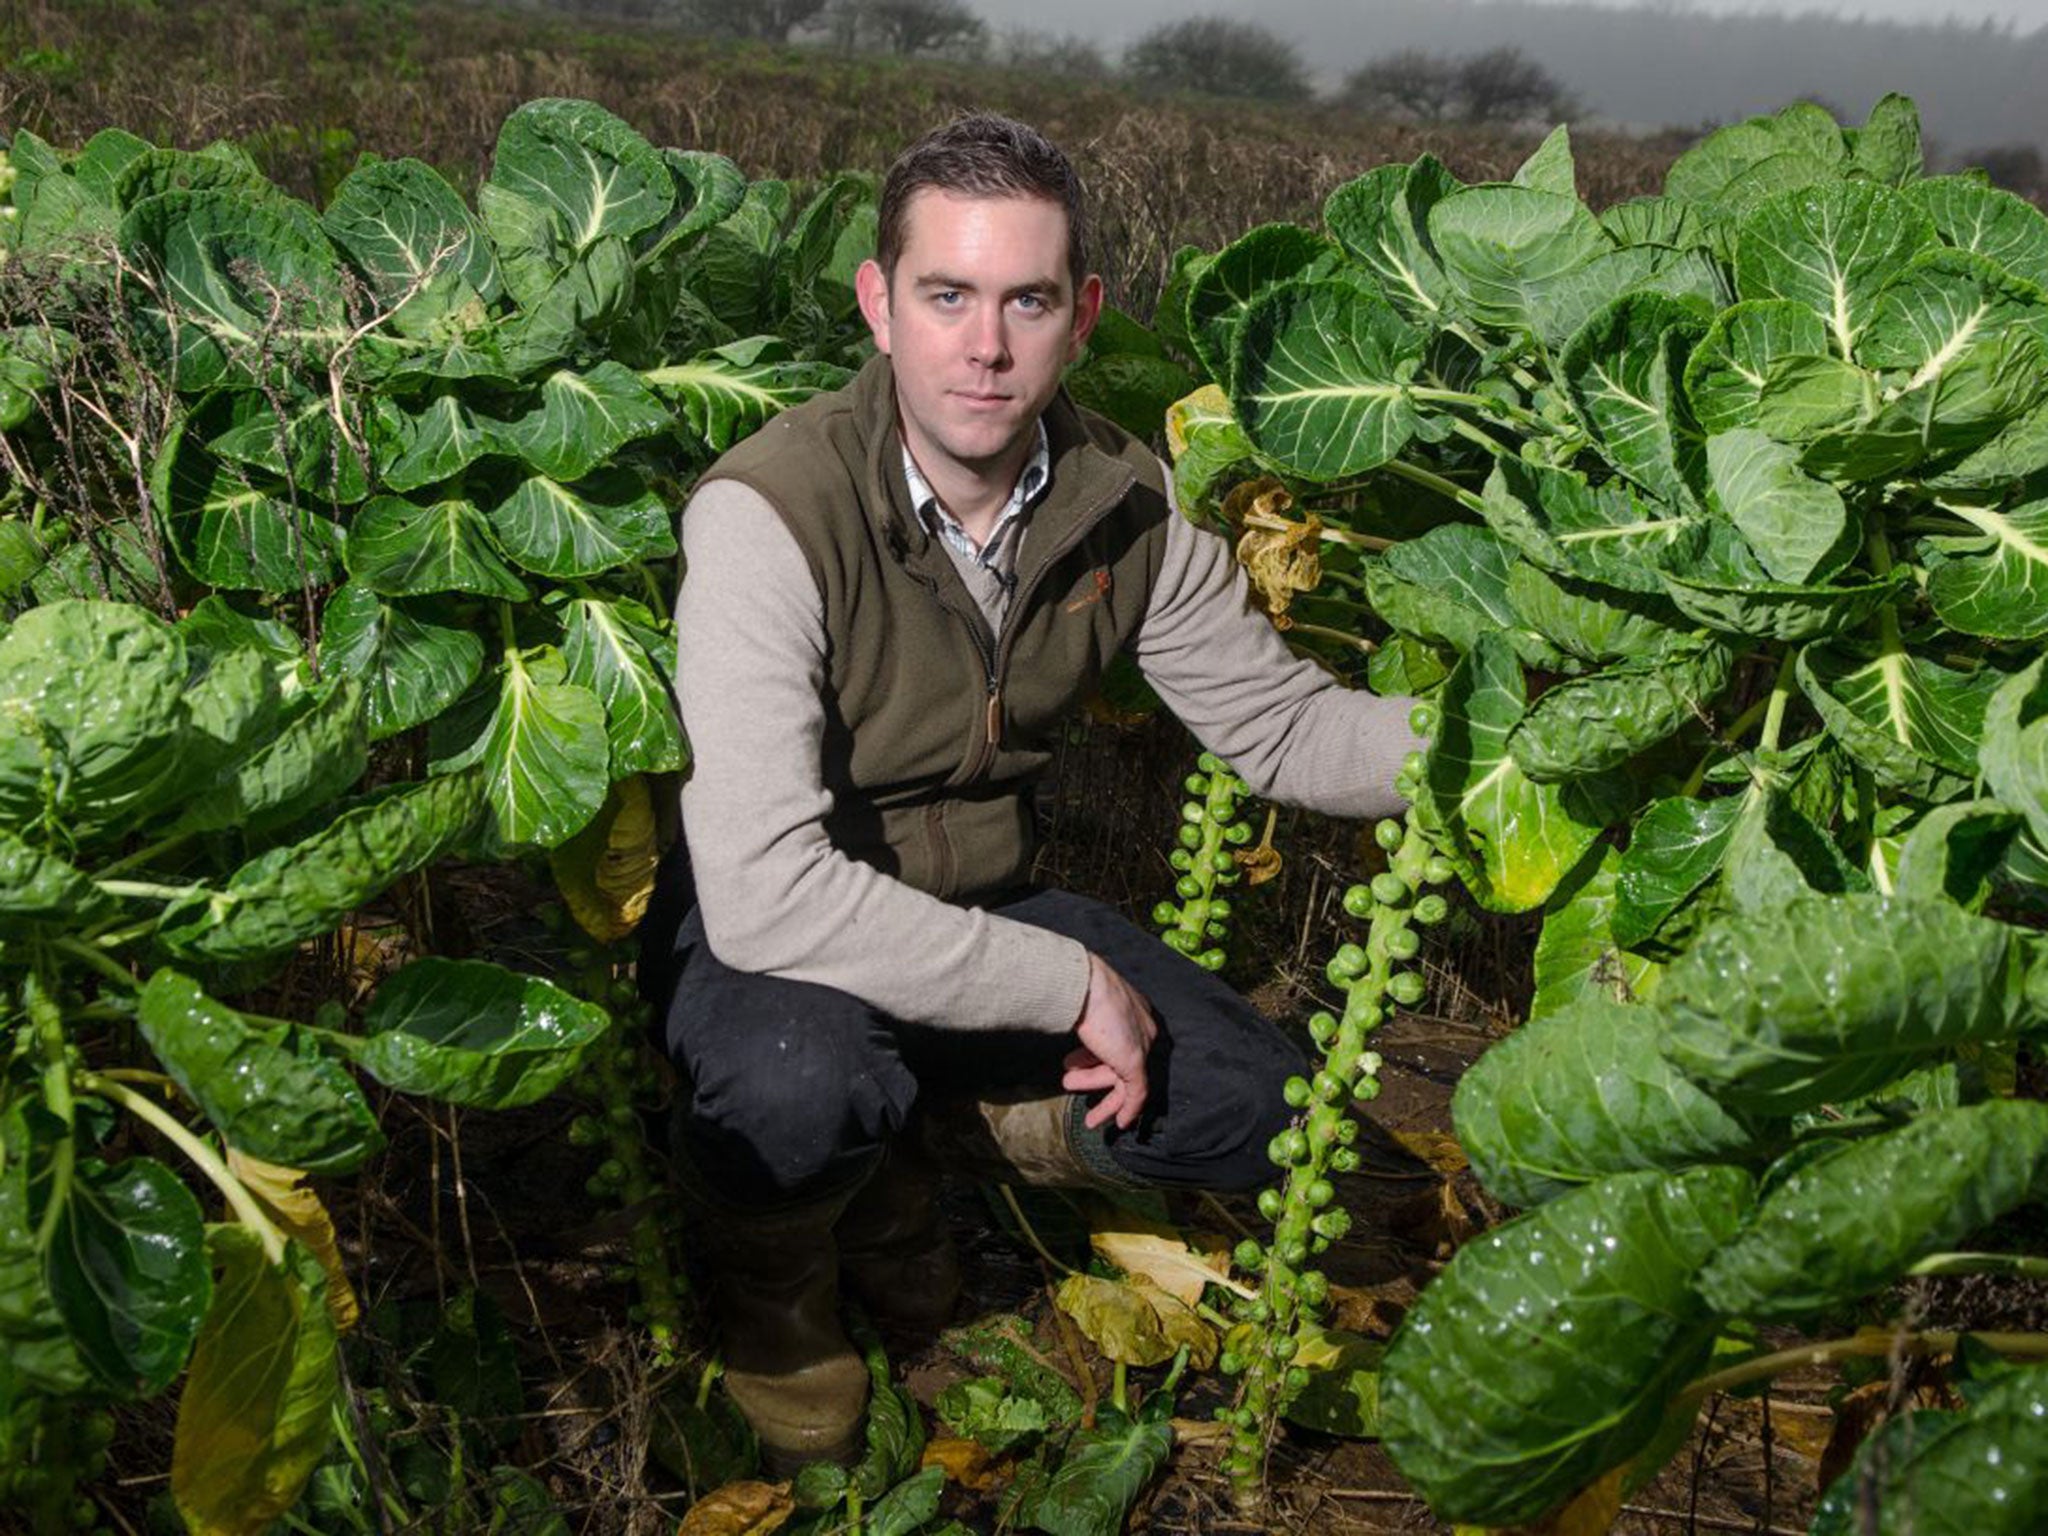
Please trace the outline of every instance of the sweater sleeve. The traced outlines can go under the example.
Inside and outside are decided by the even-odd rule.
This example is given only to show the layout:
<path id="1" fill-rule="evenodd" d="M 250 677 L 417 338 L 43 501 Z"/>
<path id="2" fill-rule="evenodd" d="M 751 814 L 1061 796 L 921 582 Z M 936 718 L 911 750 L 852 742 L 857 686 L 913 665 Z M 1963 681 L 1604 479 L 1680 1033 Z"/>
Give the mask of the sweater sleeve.
<path id="1" fill-rule="evenodd" d="M 1081 1013 L 1088 982 L 1087 952 L 1077 941 L 934 898 L 838 851 L 824 829 L 833 800 L 821 777 L 826 649 L 822 599 L 799 545 L 765 497 L 735 481 L 714 481 L 695 492 L 682 518 L 684 573 L 678 600 L 678 697 L 694 760 L 681 803 L 706 933 L 712 951 L 728 966 L 832 986 L 900 1020 L 960 1030 L 1011 1028 L 1056 1033 L 1070 1029 Z"/>
<path id="2" fill-rule="evenodd" d="M 1176 511 L 1168 529 L 1160 574 L 1131 652 L 1164 702 L 1209 750 L 1225 760 L 1263 796 L 1326 813 L 1359 818 L 1397 814 L 1403 803 L 1391 784 L 1405 755 L 1423 745 L 1407 723 L 1414 700 L 1347 688 L 1311 660 L 1293 654 L 1251 597 L 1248 581 L 1222 537 L 1194 526 Z"/>

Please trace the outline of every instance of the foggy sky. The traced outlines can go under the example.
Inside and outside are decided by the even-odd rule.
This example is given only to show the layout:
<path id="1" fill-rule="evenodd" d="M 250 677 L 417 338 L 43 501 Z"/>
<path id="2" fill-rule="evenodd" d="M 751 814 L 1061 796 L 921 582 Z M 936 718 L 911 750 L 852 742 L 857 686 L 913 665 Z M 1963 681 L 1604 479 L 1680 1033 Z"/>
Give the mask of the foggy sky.
<path id="1" fill-rule="evenodd" d="M 1831 0 L 1825 4 L 1770 3 L 1765 0 L 1268 0 L 1254 11 L 1219 0 L 1125 0 L 1111 8 L 1098 0 L 968 0 L 993 28 L 1072 34 L 1093 39 L 1112 56 L 1151 27 L 1203 13 L 1248 17 L 1294 44 L 1326 90 L 1364 61 L 1404 48 L 1456 55 L 1499 46 L 1518 47 L 1554 76 L 1598 120 L 1631 129 L 1728 121 L 1773 110 L 1803 96 L 1821 100 L 1855 123 L 1884 92 L 1898 90 L 1916 99 L 1936 158 L 2003 144 L 2048 143 L 2048 0 Z"/>

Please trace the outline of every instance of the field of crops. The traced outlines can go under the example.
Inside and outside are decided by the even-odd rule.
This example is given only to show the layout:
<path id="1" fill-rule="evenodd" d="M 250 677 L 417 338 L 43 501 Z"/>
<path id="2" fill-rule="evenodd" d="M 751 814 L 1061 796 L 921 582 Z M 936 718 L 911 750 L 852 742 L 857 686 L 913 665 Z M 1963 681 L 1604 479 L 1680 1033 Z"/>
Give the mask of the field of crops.
<path id="1" fill-rule="evenodd" d="M 975 1317 L 911 1372 L 875 1339 L 867 1458 L 766 1484 L 706 1352 L 657 1140 L 665 1091 L 627 965 L 688 738 L 669 701 L 675 507 L 704 465 L 779 410 L 847 379 L 867 349 L 851 281 L 876 232 L 871 174 L 762 179 L 587 100 L 543 95 L 505 113 L 476 189 L 417 157 L 368 158 L 310 199 L 278 186 L 242 142 L 173 149 L 120 128 L 8 146 L 0 355 L 0 1510 L 31 1531 L 851 1531 L 1367 1528 L 1359 1508 L 1475 1529 L 1638 1530 L 1722 1417 L 1761 1416 L 1764 1466 L 1722 1496 L 1711 1528 L 2023 1536 L 2048 1510 L 2044 1034 L 2048 1010 L 2048 219 L 1973 175 L 1927 176 L 1911 104 L 1889 97 L 1852 129 L 1808 105 L 1721 131 L 1677 159 L 1654 196 L 1594 196 L 1562 129 L 1522 159 L 1461 177 L 1428 153 L 1332 181 L 1320 209 L 1161 252 L 1150 322 L 1112 310 L 1069 380 L 1076 398 L 1169 447 L 1183 509 L 1230 535 L 1276 625 L 1362 685 L 1421 697 L 1406 816 L 1353 841 L 1302 832 L 1336 928 L 1294 997 L 1316 1054 L 1256 1205 L 1104 1213 L 998 1200 L 1016 1265 L 984 1259 Z M 1409 1142 L 1453 1175 L 1398 1293 L 1363 1275 L 1381 1234 L 1356 1119 L 1390 1074 L 1381 1046 L 1443 1003 L 1475 933 L 1514 947 L 1513 1025 L 1457 1082 L 1447 1127 Z M 1123 868 L 1174 948 L 1250 977 L 1273 967 L 1275 845 L 1228 765 L 1189 753 L 1183 792 L 1152 806 L 1163 853 Z M 1393 1468 L 1347 1509 L 1322 1471 L 1369 1442 Z M 1802 1482 L 1775 1484 L 1772 1404 L 1805 1420 Z M 547 1250 L 483 1276 L 476 1257 L 517 1235 Z"/>

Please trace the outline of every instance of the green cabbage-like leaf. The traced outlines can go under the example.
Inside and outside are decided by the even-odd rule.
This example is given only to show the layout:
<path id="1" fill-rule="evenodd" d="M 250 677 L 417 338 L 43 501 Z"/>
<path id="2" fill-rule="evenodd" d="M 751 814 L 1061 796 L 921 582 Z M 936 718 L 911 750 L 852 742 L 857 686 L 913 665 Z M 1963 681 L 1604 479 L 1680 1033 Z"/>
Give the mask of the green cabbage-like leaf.
<path id="1" fill-rule="evenodd" d="M 1727 1106 L 1782 1115 L 1869 1092 L 1951 1045 L 2001 1039 L 2014 1031 L 2019 947 L 2007 926 L 1948 906 L 1849 893 L 1800 897 L 1777 909 L 1731 915 L 1708 927 L 1668 972 L 1658 998 L 1669 1024 L 1661 1048 L 1679 1068 Z"/>
<path id="2" fill-rule="evenodd" d="M 1887 650 L 1867 661 L 1839 652 L 1813 649 L 1800 653 L 1796 674 L 1802 690 L 1842 747 L 1885 786 L 1925 795 L 1931 788 L 1934 771 L 1966 777 L 1974 774 L 1988 698 L 1999 682 L 1997 673 L 1961 671 L 1899 649 Z"/>
<path id="3" fill-rule="evenodd" d="M 528 588 L 503 560 L 484 514 L 463 496 L 450 496 L 427 504 L 396 496 L 379 496 L 360 508 L 348 533 L 345 558 L 349 572 L 359 583 L 384 596 L 424 596 L 457 591 L 523 603 L 529 596 Z"/>
<path id="4" fill-rule="evenodd" d="M 1967 176 L 1942 176 L 1916 182 L 1905 187 L 1904 196 L 1931 221 L 1941 239 L 1949 245 L 1987 257 L 2014 276 L 2048 289 L 2048 220 L 2039 208 L 2010 192 Z"/>
<path id="5" fill-rule="evenodd" d="M 1233 356 L 1232 339 L 1248 305 L 1265 290 L 1285 281 L 1321 279 L 1330 275 L 1341 265 L 1341 253 L 1330 238 L 1291 224 L 1269 224 L 1255 228 L 1223 248 L 1191 279 L 1187 299 L 1187 327 L 1199 361 L 1213 379 L 1229 380 Z"/>
<path id="6" fill-rule="evenodd" d="M 1616 943 L 1638 947 L 1656 936 L 1662 925 L 1718 874 L 1744 811 L 1752 805 L 1754 796 L 1746 794 L 1705 799 L 1678 795 L 1655 802 L 1636 823 L 1627 850 L 1621 854 L 1615 882 L 1615 907 L 1611 921 Z"/>
<path id="7" fill-rule="evenodd" d="M 278 954 L 327 931 L 402 876 L 465 844 L 473 835 L 484 805 L 480 776 L 468 772 L 374 793 L 306 839 L 268 851 L 236 870 L 222 889 L 179 899 L 164 911 L 158 938 L 172 954 L 196 960 L 242 961 Z"/>
<path id="8" fill-rule="evenodd" d="M 321 503 L 309 494 L 294 495 L 291 485 L 189 444 L 180 432 L 167 443 L 155 466 L 152 486 L 182 565 L 202 581 L 216 588 L 292 594 L 335 579 L 343 542 L 341 528 L 321 511 Z"/>
<path id="9" fill-rule="evenodd" d="M 581 373 L 566 369 L 557 370 L 542 382 L 538 402 L 525 414 L 498 427 L 497 436 L 507 451 L 516 452 L 534 468 L 559 481 L 580 481 L 630 441 L 668 430 L 672 423 L 670 414 L 632 371 L 609 359 Z"/>
<path id="10" fill-rule="evenodd" d="M 1664 966 L 1624 951 L 1613 931 L 1620 852 L 1609 846 L 1588 854 L 1548 901 L 1533 960 L 1534 989 L 1529 1008 L 1530 1020 L 1547 1016 L 1586 996 L 1622 1001 L 1647 999 L 1654 995 Z"/>
<path id="11" fill-rule="evenodd" d="M 1669 508 L 1688 511 L 1698 505 L 1696 489 L 1704 475 L 1703 444 L 1698 429 L 1686 413 L 1680 377 L 1691 345 L 1704 336 L 1713 314 L 1705 302 L 1646 291 L 1623 294 L 1585 322 L 1566 345 L 1558 363 L 1574 404 L 1608 461 Z"/>
<path id="12" fill-rule="evenodd" d="M 1426 336 L 1403 320 L 1385 300 L 1343 281 L 1289 281 L 1266 292 L 1248 307 L 1232 339 L 1232 402 L 1246 433 L 1262 455 L 1292 473 L 1314 480 L 1332 480 L 1362 473 L 1399 454 L 1418 429 L 1418 417 L 1408 381 L 1422 360 Z"/>
<path id="13" fill-rule="evenodd" d="M 1743 209 L 1786 188 L 1832 182 L 1842 175 L 1847 157 L 1843 135 L 1830 112 L 1814 103 L 1800 101 L 1773 115 L 1761 116 L 1721 128 L 1679 157 L 1666 176 L 1666 195 L 1696 203 L 1723 204 Z"/>
<path id="14" fill-rule="evenodd" d="M 1650 1172 L 1615 1175 L 1470 1240 L 1412 1307 L 1388 1348 L 1381 1375 L 1382 1437 L 1395 1463 L 1442 1519 L 1493 1526 L 1531 1522 L 1651 1442 L 1663 1420 L 1668 1398 L 1709 1356 L 1717 1322 L 1691 1288 L 1698 1266 L 1734 1233 L 1753 1196 L 1750 1176 L 1737 1168 L 1709 1167 L 1672 1175 Z"/>
<path id="15" fill-rule="evenodd" d="M 67 1200 L 57 1220 L 46 1262 L 51 1294 L 79 1353 L 104 1384 L 122 1394 L 151 1395 L 165 1387 L 185 1365 L 213 1291 L 205 1257 L 202 1214 L 197 1200 L 170 1168 L 152 1158 L 137 1155 L 112 1166 L 91 1158 L 76 1167 Z"/>
<path id="16" fill-rule="evenodd" d="M 847 371 L 834 365 L 777 355 L 783 348 L 763 345 L 759 337 L 712 350 L 688 362 L 656 368 L 642 375 L 643 381 L 674 408 L 679 428 L 711 453 L 721 453 L 781 411 L 848 381 Z"/>
<path id="17" fill-rule="evenodd" d="M 490 184 L 547 212 L 557 236 L 570 253 L 579 254 L 605 237 L 629 238 L 661 224 L 672 214 L 676 199 L 675 183 L 662 155 L 622 120 L 592 102 L 541 98 L 514 109 L 499 129 Z"/>
<path id="18" fill-rule="evenodd" d="M 276 1033 L 256 1030 L 240 1013 L 213 1000 L 194 980 L 166 967 L 155 972 L 140 996 L 136 1024 L 164 1067 L 207 1116 L 229 1145 L 265 1161 L 322 1175 L 350 1172 L 384 1144 L 376 1119 L 348 1071 L 325 1057 L 301 1053 Z"/>
<path id="19" fill-rule="evenodd" d="M 361 582 L 350 582 L 335 590 L 323 610 L 319 651 L 323 667 L 361 680 L 365 690 L 364 710 L 369 740 L 379 741 L 434 718 L 468 689 L 482 673 L 484 644 L 474 630 L 441 623 L 427 616 L 425 603 L 383 599 Z"/>
<path id="20" fill-rule="evenodd" d="M 1531 1207 L 1606 1175 L 1646 1169 L 1678 1169 L 1698 1162 L 1744 1162 L 1759 1145 L 1756 1128 L 1722 1108 L 1674 1068 L 1658 1049 L 1661 1021 L 1656 1009 L 1586 995 L 1560 1010 L 1527 1023 L 1488 1050 L 1462 1077 L 1451 1105 L 1458 1138 L 1488 1193 L 1510 1205 Z"/>
<path id="21" fill-rule="evenodd" d="M 1706 447 L 1709 481 L 1718 509 L 1733 522 L 1771 577 L 1779 583 L 1797 586 L 1824 580 L 1847 564 L 1860 546 L 1860 531 L 1836 488 L 1800 470 L 1797 451 L 1747 427 L 1709 437 Z"/>
<path id="22" fill-rule="evenodd" d="M 1688 619 L 1718 633 L 1738 638 L 1800 644 L 1847 634 L 1862 628 L 1881 608 L 1896 600 L 1910 577 L 1904 569 L 1896 569 L 1890 577 L 1847 585 L 1803 585 L 1761 581 L 1701 579 L 1671 571 L 1661 572 L 1664 587 L 1676 608 Z"/>
<path id="23" fill-rule="evenodd" d="M 1685 394 L 1702 429 L 1711 434 L 1759 424 L 1760 403 L 1772 368 L 1786 358 L 1825 356 L 1829 344 L 1825 320 L 1808 306 L 1792 300 L 1757 300 L 1738 303 L 1722 311 L 1689 356 L 1684 373 Z"/>
<path id="24" fill-rule="evenodd" d="M 1427 213 L 1427 231 L 1463 309 L 1485 326 L 1534 332 L 1538 327 L 1546 294 L 1560 278 L 1614 247 L 1594 215 L 1574 196 L 1522 186 L 1492 185 L 1462 188 L 1443 197 Z"/>
<path id="25" fill-rule="evenodd" d="M 494 301 L 502 290 L 487 232 L 444 178 L 418 159 L 403 158 L 360 165 L 338 187 L 321 221 L 328 235 L 364 276 L 379 306 L 394 309 L 391 325 L 404 336 L 423 336 L 461 322 L 464 309 Z M 479 307 L 473 319 L 484 319 Z"/>
<path id="26" fill-rule="evenodd" d="M 1784 193 L 1761 205 L 1745 219 L 1738 237 L 1735 278 L 1741 300 L 1780 299 L 1800 302 L 1822 318 L 1838 357 L 1857 358 L 1860 339 L 1874 318 L 1876 295 L 1916 254 L 1936 244 L 1935 226 L 1900 193 L 1866 182 L 1843 181 Z"/>
<path id="27" fill-rule="evenodd" d="M 500 548 L 524 570 L 560 579 L 588 576 L 631 563 L 674 554 L 676 547 L 669 506 L 637 469 L 615 464 L 569 486 L 539 474 L 524 479 L 486 512 Z"/>
<path id="28" fill-rule="evenodd" d="M 1410 166 L 1379 166 L 1335 190 L 1324 203 L 1324 224 L 1348 253 L 1372 272 L 1382 293 L 1408 318 L 1421 323 L 1444 312 L 1449 301 L 1448 282 L 1427 234 L 1429 211 L 1460 186 L 1455 177 L 1433 157 L 1425 154 Z"/>
<path id="29" fill-rule="evenodd" d="M 584 1051 L 608 1032 L 611 1020 L 603 1008 L 580 1000 L 545 981 L 484 962 L 427 957 L 398 970 L 380 986 L 366 1014 L 363 1037 L 347 1046 L 356 1063 L 388 1086 L 478 1108 L 507 1108 L 535 1101 L 550 1092 L 578 1067 Z"/>
<path id="30" fill-rule="evenodd" d="M 1517 561 L 1507 574 L 1507 599 L 1517 620 L 1562 652 L 1595 665 L 1660 652 L 1674 646 L 1686 625 L 1680 612 L 1664 597 L 1599 584 L 1572 576 L 1552 574 L 1531 561 Z"/>
<path id="31" fill-rule="evenodd" d="M 1945 509 L 1977 529 L 1978 536 L 1939 536 L 1926 541 L 1938 558 L 1930 563 L 1928 597 L 1940 619 L 1953 629 L 2001 640 L 2032 640 L 2048 634 L 2048 501 L 2033 501 L 2009 510 L 1956 506 Z"/>
<path id="32" fill-rule="evenodd" d="M 601 807 L 610 781 L 605 704 L 590 687 L 568 680 L 564 657 L 551 646 L 530 653 L 508 652 L 493 702 L 487 689 L 472 690 L 468 703 L 447 716 L 448 736 L 431 766 L 443 774 L 480 764 L 499 839 L 506 844 L 552 848 L 580 830 Z"/>
<path id="33" fill-rule="evenodd" d="M 1543 904 L 1591 845 L 1615 808 L 1601 804 L 1597 785 L 1541 785 L 1527 778 L 1508 750 L 1509 737 L 1527 710 L 1523 674 L 1505 637 L 1482 633 L 1446 683 L 1439 698 L 1440 726 L 1425 758 L 1425 783 L 1416 807 L 1426 826 L 1437 835 L 1476 899 L 1493 911 L 1524 911 Z"/>
<path id="34" fill-rule="evenodd" d="M 1503 457 L 1494 467 L 1482 494 L 1482 514 L 1491 528 L 1535 563 L 1558 575 L 1573 575 L 1636 593 L 1657 593 L 1662 590 L 1657 567 L 1693 539 L 1696 519 L 1640 497 L 1618 476 L 1596 486 L 1576 472 Z"/>
<path id="35" fill-rule="evenodd" d="M 615 781 L 638 772 L 679 772 L 689 761 L 665 668 L 656 656 L 666 659 L 674 645 L 662 636 L 652 614 L 629 601 L 608 602 L 594 598 L 575 600 L 566 605 L 563 653 L 567 681 L 590 690 L 603 704 L 610 751 L 609 777 Z"/>
<path id="36" fill-rule="evenodd" d="M 1701 717 L 1730 683 L 1735 654 L 1718 640 L 1694 640 L 1674 645 L 1657 655 L 1618 662 L 1591 676 L 1562 682 L 1543 693 L 1514 727 L 1508 741 L 1515 762 L 1534 783 L 1562 784 L 1614 769 Z"/>
<path id="37" fill-rule="evenodd" d="M 1698 1279 L 1701 1296 L 1725 1315 L 1774 1319 L 1793 1318 L 1854 1301 L 1891 1283 L 1916 1260 L 1950 1247 L 2032 1197 L 2048 1174 L 2048 1104 L 2004 1100 L 1930 1112 L 1897 1130 L 1865 1138 L 1801 1162 L 1761 1198 L 1743 1231 L 1709 1260 Z"/>
<path id="38" fill-rule="evenodd" d="M 2038 659 L 2000 684 L 1986 706 L 1980 756 L 1983 778 L 2000 801 L 2023 812 L 2036 843 L 2048 848 L 2048 660 Z"/>

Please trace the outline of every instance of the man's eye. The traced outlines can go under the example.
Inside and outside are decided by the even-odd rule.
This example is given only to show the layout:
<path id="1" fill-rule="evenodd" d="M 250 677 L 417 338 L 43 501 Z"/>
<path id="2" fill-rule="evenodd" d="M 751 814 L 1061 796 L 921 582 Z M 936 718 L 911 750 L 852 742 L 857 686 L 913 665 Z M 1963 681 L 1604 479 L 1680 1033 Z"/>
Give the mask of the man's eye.
<path id="1" fill-rule="evenodd" d="M 1032 294 L 1020 294 L 1016 301 L 1019 306 L 1030 312 L 1043 311 L 1046 307 L 1046 301 L 1042 295 Z"/>
<path id="2" fill-rule="evenodd" d="M 962 296 L 958 290 L 941 290 L 934 293 L 934 301 L 943 307 L 955 307 L 960 301 Z"/>

